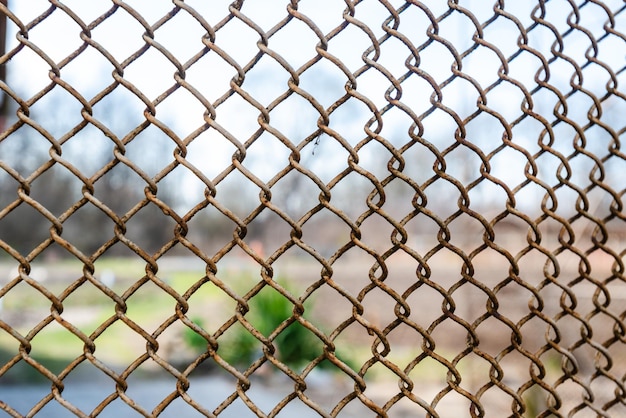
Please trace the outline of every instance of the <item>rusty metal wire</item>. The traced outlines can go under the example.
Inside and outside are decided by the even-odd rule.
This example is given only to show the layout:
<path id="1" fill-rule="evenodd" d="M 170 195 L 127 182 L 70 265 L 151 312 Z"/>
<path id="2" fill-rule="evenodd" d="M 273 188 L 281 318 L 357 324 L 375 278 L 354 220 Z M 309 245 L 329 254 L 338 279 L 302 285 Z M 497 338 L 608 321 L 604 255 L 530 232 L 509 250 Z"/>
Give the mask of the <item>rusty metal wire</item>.
<path id="1" fill-rule="evenodd" d="M 328 1 L 316 8 L 303 1 L 285 1 L 280 10 L 249 0 L 238 0 L 209 15 L 201 3 L 179 0 L 152 2 L 166 12 L 148 10 L 138 2 L 111 0 L 95 17 L 83 15 L 78 4 L 50 0 L 46 10 L 28 17 L 19 15 L 10 3 L 0 8 L 14 41 L 0 58 L 3 71 L 22 56 L 33 56 L 47 67 L 49 79 L 41 89 L 33 80 L 25 96 L 17 78 L 0 81 L 0 88 L 14 112 L 0 137 L 5 145 L 26 132 L 35 132 L 49 153 L 29 172 L 19 164 L 29 156 L 0 149 L 1 180 L 12 188 L 0 206 L 0 247 L 16 270 L 0 288 L 0 301 L 26 287 L 51 311 L 24 329 L 0 315 L 0 331 L 16 350 L 0 359 L 0 381 L 21 365 L 27 364 L 50 384 L 50 392 L 27 411 L 20 411 L 0 393 L 0 409 L 13 417 L 43 415 L 48 404 L 58 403 L 76 416 L 97 416 L 121 401 L 142 416 L 157 416 L 183 402 L 201 416 L 224 416 L 240 401 L 257 416 L 276 416 L 297 402 L 321 416 L 592 416 L 617 417 L 626 413 L 625 321 L 626 157 L 621 147 L 625 133 L 626 5 L 618 0 L 495 2 L 488 7 L 475 1 Z M 323 351 L 299 370 L 283 362 L 275 345 L 279 335 L 296 322 L 320 340 Z M 271 288 L 290 301 L 294 312 L 269 335 L 264 335 L 249 317 L 251 300 Z M 36 356 L 40 335 L 56 325 L 81 341 L 82 353 L 56 370 Z M 111 392 L 89 410 L 82 410 L 64 394 L 73 376 L 86 365 L 106 377 Z M 64 313 L 75 295 L 89 287 L 112 308 L 95 329 L 87 330 Z M 107 360 L 100 341 L 113 327 L 128 329 L 146 345 L 141 354 L 119 368 Z M 48 233 L 25 252 L 5 233 L 15 214 L 25 207 L 46 219 Z M 151 409 L 132 397 L 133 380 L 150 363 L 176 381 Z M 145 267 L 125 289 L 104 282 L 100 262 L 120 247 Z M 193 378 L 207 363 L 231 377 L 230 395 L 211 406 L 193 394 Z M 101 112 L 102 104 L 121 91 L 144 108 L 140 123 L 121 133 Z M 59 289 L 35 277 L 34 267 L 59 252 L 82 265 L 78 277 Z M 131 313 L 139 294 L 153 286 L 175 305 L 155 327 L 145 325 Z M 245 368 L 229 362 L 223 352 L 226 335 L 239 326 L 260 342 L 261 351 Z M 80 110 L 68 129 L 53 130 L 36 109 L 59 90 Z M 70 145 L 91 128 L 112 150 L 105 163 L 88 168 L 71 155 Z M 38 45 L 39 28 L 61 15 L 73 30 L 76 46 L 60 55 Z M 172 329 L 191 331 L 206 341 L 206 350 L 181 366 L 163 345 Z M 90 207 L 110 225 L 95 249 L 85 250 L 68 229 Z M 348 383 L 348 390 L 331 402 L 320 401 L 311 390 L 311 376 L 326 362 Z M 115 208 L 102 194 L 105 182 L 118 171 L 141 183 L 142 197 Z M 111 73 L 99 77 L 97 92 L 79 86 L 66 74 L 87 53 L 104 60 Z M 203 264 L 204 274 L 180 289 L 161 273 L 168 257 L 181 254 Z M 78 193 L 59 209 L 38 196 L 40 184 L 56 170 L 71 178 Z M 267 411 L 250 394 L 267 368 L 286 378 L 290 389 Z M 101 34 L 108 23 L 122 17 L 140 32 L 134 52 L 120 55 Z M 210 286 L 229 302 L 214 308 L 221 322 L 210 330 L 193 318 L 194 296 Z M 183 93 L 202 109 L 201 123 L 187 130 L 174 123 L 166 105 Z M 135 237 L 135 224 L 150 207 L 160 215 L 167 238 L 153 248 Z M 131 72 L 151 54 L 159 56 L 169 76 L 154 94 Z M 151 168 L 131 150 L 154 132 L 167 140 L 168 153 L 158 169 Z M 220 138 L 233 157 L 208 173 L 199 144 L 210 134 Z M 173 22 L 183 19 L 203 36 L 179 39 L 190 48 L 184 54 L 160 37 Z M 228 263 L 233 254 L 252 263 L 255 281 L 242 292 L 230 279 Z M 174 205 L 166 190 L 177 189 L 180 171 L 201 185 L 203 196 L 188 192 L 186 205 Z M 294 253 L 300 257 L 294 276 L 304 277 L 305 290 L 296 294 L 276 273 Z M 225 242 L 197 237 L 212 234 L 197 220 L 211 209 L 231 234 Z M 221 70 L 202 74 L 219 88 L 207 92 L 192 74 L 209 58 Z M 247 131 L 232 120 L 253 113 L 255 128 Z M 253 238 L 258 227 L 268 217 L 274 220 L 267 237 Z M 327 247 L 324 225 L 344 233 Z M 281 114 L 298 121 L 290 132 L 279 124 Z M 274 75 L 281 78 L 280 91 L 263 91 Z M 358 365 L 339 354 L 345 348 L 360 354 Z M 280 48 L 295 27 L 300 31 L 289 48 Z M 316 73 L 320 67 L 336 75 L 329 81 Z M 241 210 L 233 193 L 254 205 Z M 270 136 L 275 148 L 257 155 Z M 384 159 L 382 168 L 372 163 L 374 156 Z M 297 102 L 307 111 L 289 110 Z M 271 176 L 262 171 L 273 164 Z M 95 227 L 85 221 L 82 231 Z M 267 239 L 263 250 L 255 243 Z"/>

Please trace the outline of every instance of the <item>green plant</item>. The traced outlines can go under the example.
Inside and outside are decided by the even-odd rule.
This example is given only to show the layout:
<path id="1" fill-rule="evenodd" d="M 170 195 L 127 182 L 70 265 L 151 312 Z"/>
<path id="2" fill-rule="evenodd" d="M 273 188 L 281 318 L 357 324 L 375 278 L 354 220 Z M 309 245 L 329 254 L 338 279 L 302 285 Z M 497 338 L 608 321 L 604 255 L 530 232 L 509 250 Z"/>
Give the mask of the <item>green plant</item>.
<path id="1" fill-rule="evenodd" d="M 300 323 L 296 321 L 290 324 L 277 335 L 272 342 L 276 350 L 275 356 L 289 367 L 296 369 L 301 367 L 323 353 L 323 344 L 315 334 Z M 269 337 L 282 323 L 293 315 L 293 304 L 284 296 L 270 286 L 266 286 L 248 301 L 249 309 L 245 316 L 246 320 L 265 337 Z M 218 354 L 226 361 L 232 364 L 239 365 L 249 364 L 261 355 L 263 347 L 261 342 L 255 337 L 240 323 L 235 323 L 219 339 Z M 184 334 L 184 338 L 188 345 L 197 351 L 206 349 L 207 341 L 189 328 Z M 204 328 L 204 319 L 194 318 L 194 322 Z M 299 294 L 292 289 L 287 288 L 292 295 Z M 323 367 L 331 364 L 325 361 L 319 365 Z"/>
<path id="2" fill-rule="evenodd" d="M 322 343 L 314 334 L 300 323 L 296 321 L 292 323 L 276 336 L 273 343 L 277 351 L 277 358 L 289 366 L 298 367 L 307 362 L 311 361 L 322 353 Z M 284 296 L 269 286 L 264 288 L 249 301 L 250 311 L 250 323 L 260 332 L 267 337 L 275 331 L 282 323 L 293 315 L 293 304 Z"/>

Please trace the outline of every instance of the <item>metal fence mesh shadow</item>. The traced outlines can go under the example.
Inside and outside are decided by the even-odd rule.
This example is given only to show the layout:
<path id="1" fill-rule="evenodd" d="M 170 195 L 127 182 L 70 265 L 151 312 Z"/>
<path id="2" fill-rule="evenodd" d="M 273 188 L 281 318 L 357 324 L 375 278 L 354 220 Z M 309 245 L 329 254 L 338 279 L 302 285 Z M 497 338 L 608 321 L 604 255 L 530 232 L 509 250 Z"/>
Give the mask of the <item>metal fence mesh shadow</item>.
<path id="1" fill-rule="evenodd" d="M 626 129 L 626 5 L 618 0 L 510 2 L 349 0 L 258 2 L 40 0 L 0 4 L 6 46 L 0 59 L 3 108 L 0 147 L 0 409 L 10 416 L 58 415 L 177 416 L 411 416 L 621 416 L 626 413 L 625 281 L 626 231 L 626 156 L 621 148 Z M 158 381 L 160 385 L 146 399 L 139 389 Z"/>

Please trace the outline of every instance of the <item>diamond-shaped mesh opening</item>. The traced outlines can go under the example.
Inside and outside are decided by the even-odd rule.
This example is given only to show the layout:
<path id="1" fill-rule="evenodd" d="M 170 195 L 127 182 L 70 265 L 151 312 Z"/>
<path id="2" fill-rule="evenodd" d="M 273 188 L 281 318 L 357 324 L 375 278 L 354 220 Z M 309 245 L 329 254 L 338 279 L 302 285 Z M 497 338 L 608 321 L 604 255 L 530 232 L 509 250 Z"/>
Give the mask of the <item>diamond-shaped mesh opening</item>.
<path id="1" fill-rule="evenodd" d="M 226 24 L 222 26 L 216 34 L 216 41 L 220 42 L 223 39 L 237 39 L 237 43 L 228 47 L 225 51 L 229 57 L 243 67 L 252 60 L 259 51 L 256 43 L 260 38 L 258 33 L 247 25 L 240 18 L 231 18 Z"/>
<path id="2" fill-rule="evenodd" d="M 123 62 L 137 51 L 140 50 L 145 43 L 142 36 L 145 31 L 139 22 L 135 19 L 123 8 L 119 7 L 92 31 L 92 38 L 99 44 L 119 63 Z M 112 27 L 121 28 L 115 31 L 115 35 L 111 36 L 108 35 Z"/>
<path id="3" fill-rule="evenodd" d="M 7 224 L 0 232 L 0 237 L 5 245 L 3 249 L 9 248 L 26 254 L 35 249 L 38 245 L 46 240 L 49 236 L 50 223 L 41 213 L 25 203 L 23 203 L 2 218 L 3 222 Z M 26 217 L 32 221 L 27 225 L 21 222 L 19 222 Z"/>
<path id="4" fill-rule="evenodd" d="M 84 343 L 75 335 L 67 329 L 56 322 L 52 321 L 30 341 L 32 349 L 28 355 L 33 358 L 51 372 L 58 375 L 69 365 L 70 360 L 75 358 L 82 354 Z M 54 349 L 50 349 L 49 345 L 53 345 Z M 58 359 L 63 357 L 63 361 Z"/>
<path id="5" fill-rule="evenodd" d="M 212 103 L 217 98 L 226 92 L 231 79 L 237 76 L 237 72 L 235 68 L 215 52 L 211 51 L 207 51 L 185 71 L 185 80 L 190 84 Z M 205 76 L 209 72 L 214 75 L 210 78 Z"/>
<path id="6" fill-rule="evenodd" d="M 126 146 L 126 150 L 125 157 L 132 161 L 133 169 L 141 171 L 151 178 L 153 177 L 171 162 L 171 156 L 175 147 L 175 142 L 156 127 L 151 125 L 136 136 Z M 147 147 L 152 152 L 146 152 Z M 149 147 L 145 146 L 150 143 Z"/>
<path id="7" fill-rule="evenodd" d="M 161 94 L 174 84 L 173 79 L 173 75 L 176 69 L 173 63 L 159 51 L 153 47 L 148 49 L 141 55 L 143 60 L 137 60 L 130 64 L 124 71 L 124 79 L 130 83 L 150 101 L 154 100 Z M 148 61 L 157 63 L 155 68 L 148 73 L 146 69 L 143 59 Z"/>
<path id="8" fill-rule="evenodd" d="M 99 361 L 109 368 L 119 374 L 128 368 L 136 360 L 142 358 L 146 350 L 146 339 L 139 333 L 120 320 L 114 322 L 108 320 L 105 322 L 107 326 L 105 330 L 99 329 L 95 332 L 98 335 L 92 334 L 96 349 L 94 353 Z M 111 315 L 115 315 L 114 311 Z M 109 312 L 113 311 L 112 308 Z"/>
<path id="9" fill-rule="evenodd" d="M 0 148 L 3 164 L 25 178 L 31 175 L 35 169 L 50 159 L 47 153 L 48 141 L 31 127 L 26 125 L 19 128 L 14 135 L 8 137 L 0 143 Z M 4 161 L 12 161 L 15 159 L 19 159 L 18 163 L 9 165 Z M 24 154 L 24 158 L 19 158 L 19 156 Z"/>
<path id="10" fill-rule="evenodd" d="M 224 103 L 216 109 L 217 113 L 215 120 L 220 128 L 225 129 L 226 132 L 222 132 L 219 128 L 218 132 L 226 137 L 232 143 L 237 147 L 246 142 L 254 133 L 259 128 L 257 120 L 260 112 L 253 105 L 249 103 L 238 94 L 234 94 L 228 96 Z M 236 114 L 238 118 L 232 118 L 231 114 Z"/>
<path id="11" fill-rule="evenodd" d="M 36 26 L 29 31 L 29 40 L 35 45 L 43 51 L 48 51 L 45 55 L 55 62 L 59 62 L 63 60 L 79 47 L 81 43 L 79 35 L 80 28 L 67 14 L 57 8 L 51 13 Z M 63 27 L 67 29 L 63 31 L 54 30 L 58 27 Z M 69 28 L 73 29 L 67 30 Z"/>
<path id="12" fill-rule="evenodd" d="M 11 294 L 6 293 L 2 297 L 3 311 L 3 321 L 12 328 L 24 336 L 41 321 L 45 319 L 49 314 L 48 310 L 49 306 L 48 300 L 38 291 L 23 281 L 11 287 Z M 3 333 L 3 337 L 4 343 L 10 345 L 13 349 L 18 342 L 15 338 Z M 39 280 L 43 277 L 43 272 L 39 271 L 34 271 L 33 276 Z M 9 273 L 11 277 L 14 273 Z"/>

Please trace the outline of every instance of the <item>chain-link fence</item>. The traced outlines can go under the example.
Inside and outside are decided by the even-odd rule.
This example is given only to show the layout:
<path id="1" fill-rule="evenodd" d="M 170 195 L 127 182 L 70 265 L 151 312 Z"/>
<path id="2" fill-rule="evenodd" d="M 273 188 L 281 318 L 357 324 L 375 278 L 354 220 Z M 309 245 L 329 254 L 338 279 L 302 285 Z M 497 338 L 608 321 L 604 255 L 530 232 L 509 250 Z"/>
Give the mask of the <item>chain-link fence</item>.
<path id="1" fill-rule="evenodd" d="M 0 410 L 11 416 L 297 416 L 484 417 L 522 416 L 615 417 L 626 415 L 626 283 L 624 273 L 626 250 L 626 157 L 621 146 L 626 137 L 626 5 L 620 0 L 459 1 L 326 0 L 278 1 L 16 0 L 0 5 L 6 47 L 1 57 L 3 109 L 0 147 Z"/>

